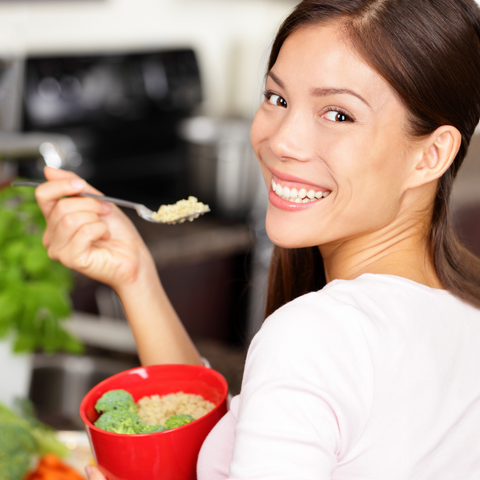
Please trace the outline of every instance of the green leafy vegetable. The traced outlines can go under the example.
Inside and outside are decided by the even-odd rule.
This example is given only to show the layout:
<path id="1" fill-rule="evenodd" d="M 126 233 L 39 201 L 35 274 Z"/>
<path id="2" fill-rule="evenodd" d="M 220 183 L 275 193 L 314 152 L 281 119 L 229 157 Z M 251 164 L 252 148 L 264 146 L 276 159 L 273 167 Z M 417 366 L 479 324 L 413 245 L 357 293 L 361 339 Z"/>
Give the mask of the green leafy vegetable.
<path id="1" fill-rule="evenodd" d="M 160 432 L 185 425 L 195 419 L 191 416 L 182 414 L 169 417 L 164 425 L 148 425 L 142 421 L 138 413 L 137 407 L 130 393 L 121 389 L 107 391 L 95 404 L 95 408 L 98 413 L 102 413 L 94 425 L 103 430 L 115 433 L 124 434 L 143 434 Z"/>
<path id="2" fill-rule="evenodd" d="M 190 423 L 195 420 L 192 416 L 184 414 L 177 414 L 179 415 L 174 415 L 168 418 L 165 422 L 165 427 L 168 429 L 178 428 L 179 427 L 187 424 Z"/>
<path id="3" fill-rule="evenodd" d="M 144 425 L 138 414 L 133 413 L 127 410 L 114 410 L 103 413 L 95 423 L 98 428 L 111 432 L 122 434 L 133 434 L 140 433 Z"/>
<path id="4" fill-rule="evenodd" d="M 24 400 L 18 404 L 22 415 L 18 415 L 0 402 L 0 479 L 5 480 L 22 480 L 30 467 L 34 456 L 52 453 L 64 458 L 68 453 L 67 447 L 58 441 L 54 430 L 36 419 L 32 405 L 28 400 Z"/>
<path id="5" fill-rule="evenodd" d="M 147 433 L 154 433 L 161 432 L 169 429 L 166 427 L 162 425 L 144 425 L 142 428 L 138 433 L 146 434 Z"/>
<path id="6" fill-rule="evenodd" d="M 0 424 L 0 477 L 3 480 L 22 480 L 30 466 L 31 462 L 31 455 L 35 453 L 37 446 L 34 438 L 26 428 L 18 424 L 10 423 Z"/>
<path id="7" fill-rule="evenodd" d="M 104 412 L 119 411 L 125 410 L 135 414 L 137 413 L 137 407 L 133 399 L 132 395 L 128 392 L 122 389 L 115 390 L 111 390 L 105 393 L 96 403 L 95 408 L 98 413 Z"/>
<path id="8" fill-rule="evenodd" d="M 69 293 L 73 286 L 73 276 L 71 271 L 59 263 L 50 259 L 42 243 L 42 237 L 46 224 L 43 216 L 36 202 L 33 189 L 26 187 L 9 187 L 0 190 L 0 338 L 13 333 L 13 348 L 15 352 L 32 352 L 40 350 L 51 354 L 60 351 L 80 354 L 83 350 L 83 344 L 64 329 L 62 322 L 71 314 L 71 303 Z"/>

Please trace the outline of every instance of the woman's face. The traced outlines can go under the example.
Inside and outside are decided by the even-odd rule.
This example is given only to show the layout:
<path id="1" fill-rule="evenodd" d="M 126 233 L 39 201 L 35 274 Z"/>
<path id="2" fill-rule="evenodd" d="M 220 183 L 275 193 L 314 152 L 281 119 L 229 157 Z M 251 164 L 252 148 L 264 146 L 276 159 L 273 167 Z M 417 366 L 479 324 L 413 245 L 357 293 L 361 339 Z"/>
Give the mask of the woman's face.
<path id="1" fill-rule="evenodd" d="M 251 141 L 261 167 L 269 193 L 269 200 L 266 223 L 268 235 L 279 246 L 290 248 L 338 243 L 386 228 L 399 217 L 409 169 L 413 160 L 408 138 L 405 133 L 406 111 L 388 84 L 356 54 L 352 47 L 342 39 L 341 33 L 335 24 L 302 28 L 287 38 L 267 79 L 265 99 L 257 113 L 252 126 Z"/>

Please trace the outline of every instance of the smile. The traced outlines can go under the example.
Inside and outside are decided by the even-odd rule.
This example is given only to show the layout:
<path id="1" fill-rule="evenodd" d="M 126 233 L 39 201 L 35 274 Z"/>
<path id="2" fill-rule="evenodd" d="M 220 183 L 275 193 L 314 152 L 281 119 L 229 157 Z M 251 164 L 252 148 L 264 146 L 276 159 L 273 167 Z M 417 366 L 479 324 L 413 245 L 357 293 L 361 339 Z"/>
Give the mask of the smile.
<path id="1" fill-rule="evenodd" d="M 316 191 L 312 189 L 308 190 L 304 188 L 296 189 L 298 188 L 290 188 L 272 179 L 271 184 L 272 190 L 276 195 L 284 200 L 296 203 L 308 203 L 316 201 L 322 198 L 326 198 L 330 193 L 330 191 Z"/>

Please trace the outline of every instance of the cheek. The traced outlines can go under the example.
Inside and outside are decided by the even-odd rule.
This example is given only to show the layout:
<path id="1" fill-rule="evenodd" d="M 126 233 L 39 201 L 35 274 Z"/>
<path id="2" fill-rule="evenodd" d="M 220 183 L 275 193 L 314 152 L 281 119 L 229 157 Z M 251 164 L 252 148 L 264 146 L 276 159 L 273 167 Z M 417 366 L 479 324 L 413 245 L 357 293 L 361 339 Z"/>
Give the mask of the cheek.
<path id="1" fill-rule="evenodd" d="M 268 147 L 268 143 L 270 126 L 262 112 L 257 112 L 252 124 L 250 135 L 251 144 L 260 166 L 267 188 L 269 188 L 271 179 L 271 175 L 264 162 L 262 157 Z"/>
<path id="2" fill-rule="evenodd" d="M 258 151 L 260 146 L 268 137 L 268 124 L 263 114 L 259 108 L 255 116 L 251 127 L 250 136 L 251 143 L 254 150 L 258 158 Z"/>
<path id="3" fill-rule="evenodd" d="M 379 129 L 382 133 L 354 136 L 347 137 L 338 142 L 332 142 L 325 157 L 334 176 L 338 181 L 340 190 L 351 191 L 351 197 L 368 198 L 372 196 L 377 196 L 380 192 L 391 193 L 397 196 L 405 179 L 408 163 L 404 146 L 399 135 L 387 135 L 383 129 Z"/>
<path id="4" fill-rule="evenodd" d="M 345 164 L 341 165 L 337 163 L 338 170 L 336 177 L 339 182 L 339 190 L 338 205 L 355 229 L 361 230 L 362 226 L 368 230 L 382 227 L 389 223 L 398 213 L 401 208 L 408 161 L 403 152 L 402 146 L 392 143 L 381 142 L 369 144 L 358 144 L 354 150 L 354 156 L 349 160 L 345 159 Z"/>

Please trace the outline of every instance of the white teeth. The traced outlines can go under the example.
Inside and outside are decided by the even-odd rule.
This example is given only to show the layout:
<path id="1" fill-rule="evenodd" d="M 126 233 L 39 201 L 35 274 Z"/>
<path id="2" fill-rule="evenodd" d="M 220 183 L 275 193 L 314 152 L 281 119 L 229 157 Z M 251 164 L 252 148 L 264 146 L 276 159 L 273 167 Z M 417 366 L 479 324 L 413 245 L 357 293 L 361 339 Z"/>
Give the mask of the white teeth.
<path id="1" fill-rule="evenodd" d="M 324 192 L 320 191 L 316 192 L 312 190 L 307 191 L 304 187 L 299 190 L 295 188 L 290 189 L 290 188 L 285 186 L 283 187 L 272 179 L 271 183 L 272 189 L 277 195 L 285 200 L 290 201 L 296 203 L 308 203 L 308 202 L 327 197 L 331 192 Z"/>

